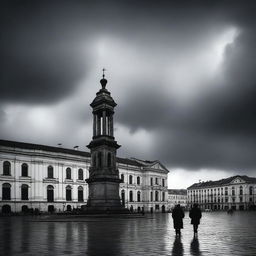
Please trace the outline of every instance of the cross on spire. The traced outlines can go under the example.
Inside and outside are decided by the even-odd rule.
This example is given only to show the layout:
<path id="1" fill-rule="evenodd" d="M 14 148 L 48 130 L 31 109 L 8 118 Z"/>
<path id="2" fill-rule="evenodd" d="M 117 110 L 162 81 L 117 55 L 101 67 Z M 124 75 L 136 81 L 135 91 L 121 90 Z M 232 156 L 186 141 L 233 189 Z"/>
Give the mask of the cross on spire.
<path id="1" fill-rule="evenodd" d="M 103 72 L 103 78 L 105 78 L 105 73 L 104 73 L 106 70 L 104 67 L 102 70 Z"/>
<path id="2" fill-rule="evenodd" d="M 100 80 L 101 86 L 102 84 L 102 89 L 105 89 L 107 82 L 107 80 L 105 78 L 105 73 L 106 69 L 104 67 L 102 70 L 103 74 L 102 77 L 104 77 Z"/>

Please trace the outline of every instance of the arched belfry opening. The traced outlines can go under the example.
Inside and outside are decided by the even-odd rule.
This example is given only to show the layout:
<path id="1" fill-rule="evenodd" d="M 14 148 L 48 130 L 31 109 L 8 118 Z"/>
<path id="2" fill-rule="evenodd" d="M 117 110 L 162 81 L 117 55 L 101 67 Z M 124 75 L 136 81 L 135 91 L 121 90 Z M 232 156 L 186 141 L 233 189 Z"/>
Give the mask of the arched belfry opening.
<path id="1" fill-rule="evenodd" d="M 114 109 L 117 105 L 111 96 L 111 93 L 106 89 L 107 81 L 105 78 L 104 69 L 103 70 L 103 77 L 100 81 L 102 88 L 96 93 L 96 97 L 90 105 L 92 107 L 93 121 L 93 133 L 92 140 L 88 146 L 91 152 L 91 166 L 89 170 L 89 178 L 86 180 L 89 186 L 89 193 L 87 205 L 87 210 L 94 212 L 120 212 L 124 211 L 119 194 L 119 185 L 121 181 L 119 178 L 119 172 L 116 166 L 116 153 L 118 148 L 120 147 L 115 140 L 114 135 Z"/>

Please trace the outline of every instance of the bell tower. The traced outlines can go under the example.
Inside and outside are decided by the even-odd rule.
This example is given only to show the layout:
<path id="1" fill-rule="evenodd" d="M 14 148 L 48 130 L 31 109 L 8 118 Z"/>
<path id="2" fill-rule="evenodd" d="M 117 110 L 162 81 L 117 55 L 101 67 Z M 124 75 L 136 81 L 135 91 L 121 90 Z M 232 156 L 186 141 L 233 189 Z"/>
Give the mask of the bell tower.
<path id="1" fill-rule="evenodd" d="M 114 135 L 114 124 L 113 119 L 115 106 L 117 105 L 111 96 L 110 92 L 106 89 L 107 81 L 104 73 L 105 69 L 103 69 L 103 76 L 100 81 L 102 88 L 96 93 L 96 97 L 90 105 L 92 107 L 93 119 L 93 135 L 92 140 L 88 146 L 91 152 L 91 166 L 89 170 L 89 178 L 86 180 L 89 186 L 89 194 L 87 208 L 89 211 L 98 212 L 107 212 L 105 211 L 114 212 L 119 211 L 124 208 L 121 205 L 119 194 L 119 185 L 121 181 L 119 178 L 119 172 L 116 166 L 116 150 L 120 147 L 115 140 Z"/>

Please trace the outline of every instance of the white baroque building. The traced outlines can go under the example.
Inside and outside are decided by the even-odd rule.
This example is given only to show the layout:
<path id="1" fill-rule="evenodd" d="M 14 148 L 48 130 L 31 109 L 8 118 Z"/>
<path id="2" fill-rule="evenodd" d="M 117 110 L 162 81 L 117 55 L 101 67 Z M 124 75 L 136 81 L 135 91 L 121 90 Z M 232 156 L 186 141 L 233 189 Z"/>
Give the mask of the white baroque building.
<path id="1" fill-rule="evenodd" d="M 90 157 L 90 153 L 81 151 L 41 145 L 18 142 L 12 141 L 0 140 L 0 212 L 17 212 L 26 211 L 31 208 L 41 211 L 64 211 L 78 208 L 87 203 L 88 193 L 88 185 L 85 180 L 89 177 L 89 169 L 91 161 Z M 158 161 L 143 161 L 138 159 L 134 159 L 117 158 L 117 163 L 120 179 L 124 180 L 120 185 L 120 198 L 123 205 L 127 208 L 136 211 L 161 211 L 167 209 L 167 198 L 168 200 L 167 178 L 168 170 Z"/>
<path id="2" fill-rule="evenodd" d="M 218 210 L 229 210 L 227 209 L 240 210 L 255 209 L 256 203 L 256 178 L 252 177 L 236 175 L 228 178 L 215 181 L 211 181 L 203 182 L 196 183 L 191 186 L 187 188 L 188 194 L 188 205 L 191 207 L 194 203 L 198 203 L 201 209 Z"/>

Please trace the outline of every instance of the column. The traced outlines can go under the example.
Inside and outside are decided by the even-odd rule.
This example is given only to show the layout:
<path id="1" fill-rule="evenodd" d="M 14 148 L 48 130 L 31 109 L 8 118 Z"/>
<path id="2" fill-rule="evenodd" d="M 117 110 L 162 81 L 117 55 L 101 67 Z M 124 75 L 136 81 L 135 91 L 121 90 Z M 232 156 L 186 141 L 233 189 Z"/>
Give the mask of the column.
<path id="1" fill-rule="evenodd" d="M 109 135 L 109 120 L 107 114 L 106 117 L 106 135 Z"/>
<path id="2" fill-rule="evenodd" d="M 110 137 L 110 116 L 107 116 L 107 133 Z"/>
<path id="3" fill-rule="evenodd" d="M 101 116 L 97 115 L 97 134 L 95 135 L 100 135 L 101 133 L 101 124 L 100 117 Z"/>
<path id="4" fill-rule="evenodd" d="M 106 135 L 106 110 L 103 110 L 103 135 Z"/>
<path id="5" fill-rule="evenodd" d="M 96 136 L 96 128 L 97 130 L 96 126 L 96 122 L 97 122 L 96 118 L 96 114 L 93 114 L 93 136 Z"/>
<path id="6" fill-rule="evenodd" d="M 113 129 L 113 116 L 112 114 L 109 118 L 110 128 L 110 136 L 114 136 Z"/>

